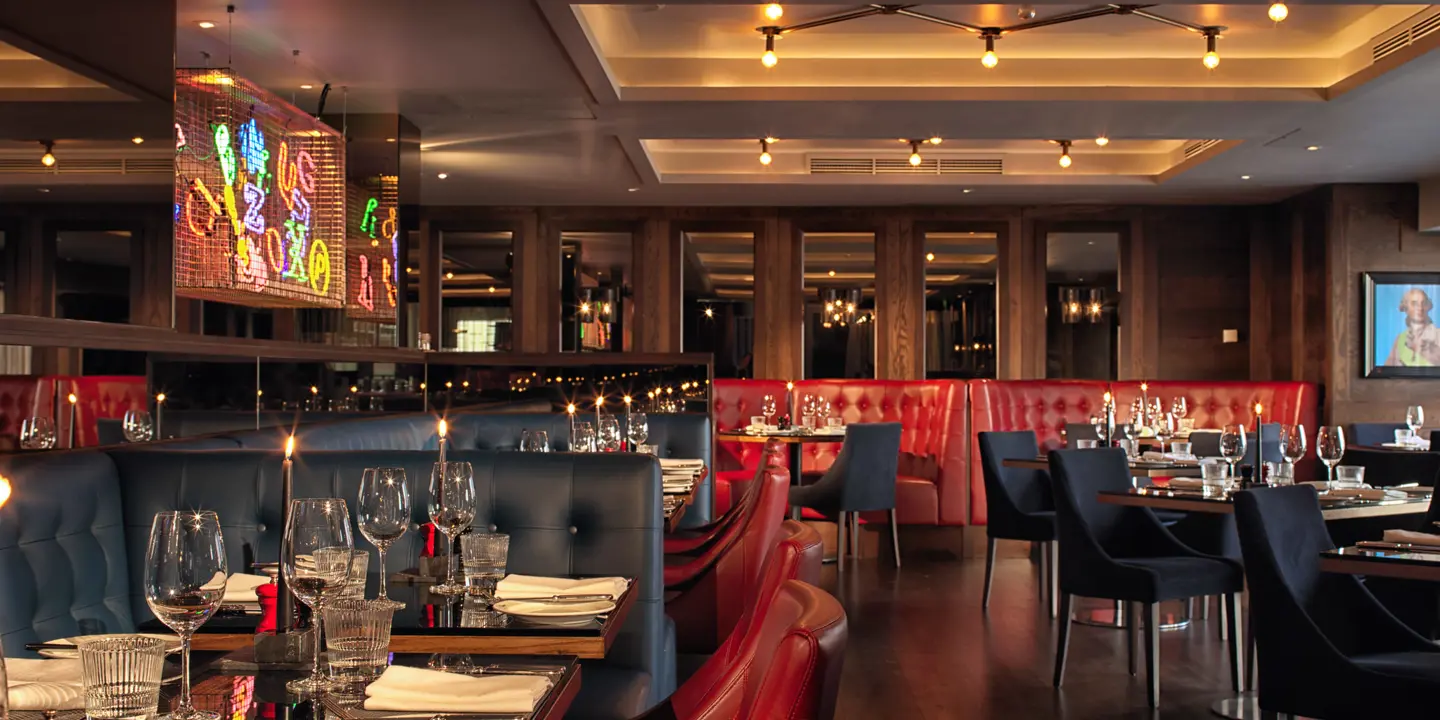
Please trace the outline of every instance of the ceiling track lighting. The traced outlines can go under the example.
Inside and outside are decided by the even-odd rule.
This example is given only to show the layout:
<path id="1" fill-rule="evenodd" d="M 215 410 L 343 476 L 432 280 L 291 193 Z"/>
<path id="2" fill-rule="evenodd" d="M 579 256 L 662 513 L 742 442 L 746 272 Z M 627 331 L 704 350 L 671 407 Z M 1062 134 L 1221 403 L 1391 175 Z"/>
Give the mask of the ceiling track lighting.
<path id="1" fill-rule="evenodd" d="M 832 14 L 786 26 L 773 25 L 756 28 L 766 38 L 762 64 L 771 69 L 779 62 L 774 50 L 774 40 L 778 35 L 879 15 L 898 15 L 975 34 L 985 41 L 985 49 L 980 61 L 987 70 L 996 67 L 999 61 L 994 49 L 995 40 L 1011 33 L 1113 15 L 1133 16 L 1205 36 L 1208 48 L 1202 60 L 1207 68 L 1213 69 L 1220 63 L 1214 40 L 1227 28 L 1217 26 L 1205 26 L 1151 12 L 1153 5 L 1111 4 L 1085 8 L 1047 17 L 1035 17 L 1024 12 L 1019 15 L 1021 23 L 1001 27 L 984 27 L 915 10 L 916 4 L 871 3 L 864 7 Z M 1270 18 L 1278 23 L 1289 15 L 1285 3 L 1277 2 L 1270 6 Z M 776 21 L 780 15 L 770 15 L 767 7 L 767 16 Z"/>
<path id="2" fill-rule="evenodd" d="M 771 3 L 765 7 L 765 14 L 767 18 L 773 21 L 778 20 L 784 15 L 784 9 L 780 3 Z"/>
<path id="3" fill-rule="evenodd" d="M 1055 142 L 1061 147 L 1061 154 L 1059 160 L 1060 167 L 1067 169 L 1072 166 L 1072 159 L 1069 153 L 1072 141 L 1068 140 L 1056 140 Z"/>
<path id="4" fill-rule="evenodd" d="M 912 152 L 909 158 L 909 164 L 913 167 L 918 167 L 922 164 L 923 160 L 919 152 L 920 142 L 918 141 L 910 140 L 910 145 Z"/>
<path id="5" fill-rule="evenodd" d="M 1269 18 L 1276 23 L 1284 21 L 1288 16 L 1288 6 L 1283 2 L 1275 2 L 1270 5 L 1267 13 Z"/>
<path id="6" fill-rule="evenodd" d="M 764 166 L 768 166 L 773 162 L 773 158 L 769 150 L 769 144 L 775 140 L 772 138 L 760 139 L 761 152 L 759 156 L 759 162 Z"/>
<path id="7" fill-rule="evenodd" d="M 50 168 L 55 166 L 57 161 L 53 151 L 54 142 L 49 140 L 42 140 L 41 143 L 44 147 L 45 151 L 39 160 L 44 167 Z"/>

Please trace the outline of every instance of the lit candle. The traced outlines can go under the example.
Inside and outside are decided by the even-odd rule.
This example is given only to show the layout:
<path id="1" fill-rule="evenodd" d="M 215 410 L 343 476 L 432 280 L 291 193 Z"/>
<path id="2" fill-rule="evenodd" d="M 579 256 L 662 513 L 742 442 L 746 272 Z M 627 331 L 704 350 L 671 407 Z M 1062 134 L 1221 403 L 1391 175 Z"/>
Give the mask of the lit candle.
<path id="1" fill-rule="evenodd" d="M 448 426 L 447 422 L 443 417 L 439 421 L 437 430 L 438 440 L 438 461 L 442 466 L 443 473 L 443 466 L 446 462 L 446 446 Z"/>
<path id="2" fill-rule="evenodd" d="M 285 447 L 285 455 L 282 465 L 281 488 L 281 518 L 282 534 L 289 527 L 293 492 L 293 469 L 292 456 L 295 445 L 295 438 L 292 434 L 287 439 Z M 287 589 L 287 583 L 283 572 L 279 572 L 277 582 L 277 616 L 276 633 L 289 632 L 293 626 L 294 618 L 293 599 Z"/>
<path id="3" fill-rule="evenodd" d="M 68 431 L 68 440 L 70 448 L 76 448 L 75 421 L 77 397 L 75 393 L 70 393 L 67 398 L 70 408 L 69 412 Z"/>
<path id="4" fill-rule="evenodd" d="M 1258 401 L 1254 406 L 1256 430 L 1256 472 L 1255 477 L 1262 482 L 1266 482 L 1263 473 L 1264 464 L 1263 457 L 1263 405 Z"/>
<path id="5" fill-rule="evenodd" d="M 786 414 L 793 420 L 795 414 L 794 391 L 795 386 L 793 381 L 787 381 L 786 385 L 787 393 L 787 399 Z"/>
<path id="6" fill-rule="evenodd" d="M 628 439 L 631 415 L 632 397 L 628 394 L 623 397 L 623 402 L 625 406 L 625 424 L 622 430 L 622 446 L 628 448 L 629 440 Z M 631 451 L 636 448 L 629 448 Z"/>
<path id="7" fill-rule="evenodd" d="M 156 395 L 156 410 L 155 435 L 157 439 L 164 439 L 162 432 L 163 406 L 166 396 L 163 392 Z"/>
<path id="8" fill-rule="evenodd" d="M 569 425 L 571 446 L 571 450 L 574 451 L 575 418 L 575 414 L 577 410 L 577 406 L 573 403 L 568 403 L 566 410 L 569 417 Z"/>
<path id="9" fill-rule="evenodd" d="M 12 490 L 10 482 L 6 477 L 0 475 L 0 508 L 8 501 L 12 493 Z"/>
<path id="10" fill-rule="evenodd" d="M 603 394 L 596 397 L 595 404 L 595 415 L 596 419 L 595 428 L 598 437 L 600 425 L 602 408 L 604 403 L 604 399 Z"/>
<path id="11" fill-rule="evenodd" d="M 1149 417 L 1150 407 L 1148 401 L 1148 383 L 1143 382 L 1139 385 L 1142 392 L 1142 401 L 1141 424 L 1145 426 L 1150 426 L 1151 424 Z"/>

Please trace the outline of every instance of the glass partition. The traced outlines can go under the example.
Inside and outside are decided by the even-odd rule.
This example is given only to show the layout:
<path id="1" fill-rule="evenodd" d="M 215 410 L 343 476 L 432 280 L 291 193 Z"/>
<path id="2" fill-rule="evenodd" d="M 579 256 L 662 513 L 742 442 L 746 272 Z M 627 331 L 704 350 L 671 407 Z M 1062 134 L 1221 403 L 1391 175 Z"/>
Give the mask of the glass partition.
<path id="1" fill-rule="evenodd" d="M 720 378 L 753 378 L 754 306 L 755 269 L 754 264 L 754 234 L 750 232 L 682 232 L 684 254 L 683 284 L 684 294 L 684 350 L 713 353 L 715 357 L 715 377 Z"/>
<path id="2" fill-rule="evenodd" d="M 514 260 L 512 232 L 443 232 L 441 273 L 442 341 L 441 349 L 474 352 L 509 352 L 513 347 L 511 300 Z"/>
<path id="3" fill-rule="evenodd" d="M 925 233 L 925 288 L 926 378 L 995 378 L 996 288 L 998 253 L 996 236 L 994 232 L 951 231 Z"/>
<path id="4" fill-rule="evenodd" d="M 805 378 L 873 378 L 875 369 L 874 316 L 875 269 L 875 235 L 870 232 L 806 232 L 803 237 L 805 296 L 806 300 L 805 347 Z"/>
<path id="5" fill-rule="evenodd" d="M 1113 379 L 1117 377 L 1118 324 L 1115 310 L 1118 294 L 1119 232 L 1050 232 L 1046 238 L 1046 378 Z"/>
<path id="6" fill-rule="evenodd" d="M 630 299 L 632 286 L 632 234 L 628 231 L 618 232 L 562 232 L 562 350 L 569 352 L 620 352 L 630 347 L 629 334 L 633 309 Z"/>

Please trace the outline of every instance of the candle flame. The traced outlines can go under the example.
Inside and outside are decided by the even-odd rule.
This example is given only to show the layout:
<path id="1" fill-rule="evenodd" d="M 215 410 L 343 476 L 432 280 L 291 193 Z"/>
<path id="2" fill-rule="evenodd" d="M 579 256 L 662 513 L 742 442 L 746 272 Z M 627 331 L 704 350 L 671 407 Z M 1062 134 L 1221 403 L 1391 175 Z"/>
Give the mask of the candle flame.
<path id="1" fill-rule="evenodd" d="M 0 476 L 0 506 L 3 506 L 11 496 L 12 492 L 10 481 L 5 476 Z"/>
<path id="2" fill-rule="evenodd" d="M 1148 390 L 1148 383 L 1142 382 L 1140 385 L 1142 392 L 1147 392 Z"/>
<path id="3" fill-rule="evenodd" d="M 68 402 L 73 405 L 77 402 L 77 397 L 75 393 L 70 393 L 67 398 Z"/>
<path id="4" fill-rule="evenodd" d="M 1112 395 L 1110 391 L 1106 391 L 1103 396 L 1104 402 L 1108 405 L 1112 400 Z"/>
<path id="5" fill-rule="evenodd" d="M 446 420 L 442 418 L 438 424 L 438 436 L 443 439 L 447 436 L 448 425 Z"/>
<path id="6" fill-rule="evenodd" d="M 566 412 L 572 415 L 576 412 L 577 408 L 575 404 L 571 403 L 567 404 Z"/>
<path id="7" fill-rule="evenodd" d="M 161 403 L 165 402 L 166 396 L 164 392 L 157 394 L 156 399 L 157 403 Z"/>
<path id="8" fill-rule="evenodd" d="M 623 398 L 623 402 L 628 406 L 632 403 L 632 397 L 626 394 Z"/>
<path id="9" fill-rule="evenodd" d="M 794 387 L 794 383 L 789 381 L 787 381 L 786 386 L 787 387 L 787 391 L 793 391 Z"/>
<path id="10" fill-rule="evenodd" d="M 1262 414 L 1263 407 L 1261 403 L 1257 402 L 1254 407 L 1254 411 L 1257 416 Z"/>
<path id="11" fill-rule="evenodd" d="M 314 394 L 318 394 L 318 388 L 315 386 L 311 386 L 310 391 Z"/>
<path id="12" fill-rule="evenodd" d="M 285 457 L 288 461 L 293 454 L 295 443 L 295 436 L 291 434 L 287 439 L 285 447 Z"/>

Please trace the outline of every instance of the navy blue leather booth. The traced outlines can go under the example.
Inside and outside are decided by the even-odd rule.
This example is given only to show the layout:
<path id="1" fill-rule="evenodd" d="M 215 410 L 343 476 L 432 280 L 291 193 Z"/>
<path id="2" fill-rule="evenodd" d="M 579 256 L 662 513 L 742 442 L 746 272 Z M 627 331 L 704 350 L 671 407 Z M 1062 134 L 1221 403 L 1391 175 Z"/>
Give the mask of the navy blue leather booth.
<path id="1" fill-rule="evenodd" d="M 0 638 L 8 655 L 25 657 L 24 643 L 83 633 L 127 631 L 151 616 L 139 592 L 148 529 L 156 511 L 212 508 L 220 513 L 232 570 L 242 571 L 245 557 L 277 558 L 282 534 L 279 511 L 281 453 L 275 451 L 239 450 L 199 451 L 152 449 L 116 449 L 108 451 L 19 455 L 0 458 L 0 471 L 12 480 L 15 496 L 0 512 Z M 450 458 L 474 463 L 480 506 L 475 525 L 512 534 L 510 571 L 546 575 L 617 575 L 638 577 L 640 596 L 606 660 L 585 663 L 585 681 L 571 717 L 632 717 L 667 696 L 675 688 L 673 634 L 663 610 L 662 527 L 659 465 L 649 457 L 625 454 L 539 454 L 456 450 Z M 425 521 L 426 487 L 433 451 L 300 451 L 295 464 L 295 497 L 335 496 L 354 504 L 362 469 L 377 466 L 403 466 L 412 485 L 415 530 Z M 390 571 L 412 567 L 419 552 L 420 533 L 412 531 L 393 547 L 388 558 Z"/>

